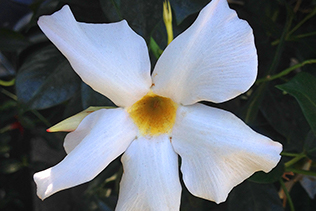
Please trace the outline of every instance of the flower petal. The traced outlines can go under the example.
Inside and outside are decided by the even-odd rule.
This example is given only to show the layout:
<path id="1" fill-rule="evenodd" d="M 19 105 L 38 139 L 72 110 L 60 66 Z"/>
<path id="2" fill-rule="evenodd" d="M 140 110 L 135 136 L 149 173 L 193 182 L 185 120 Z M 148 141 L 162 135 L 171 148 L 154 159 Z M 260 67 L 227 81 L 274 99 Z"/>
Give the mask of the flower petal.
<path id="1" fill-rule="evenodd" d="M 145 41 L 130 28 L 125 20 L 117 23 L 107 24 L 96 24 L 80 23 L 76 21 L 67 4 L 59 11 L 49 16 L 43 16 L 39 18 L 38 24 L 42 30 L 46 35 L 68 59 L 74 69 L 84 82 L 91 86 L 95 90 L 108 97 L 118 106 L 130 106 L 148 92 L 151 85 L 149 56 Z"/>
<path id="2" fill-rule="evenodd" d="M 182 159 L 182 164 L 181 168 L 184 182 L 191 193 L 199 197 L 214 201 L 218 203 L 225 201 L 231 189 L 253 174 L 254 172 L 262 170 L 268 173 L 279 162 L 282 149 L 281 144 L 255 132 L 230 112 L 210 107 L 201 104 L 197 104 L 192 106 L 180 106 L 178 110 L 176 122 L 173 129 L 172 136 L 172 144 L 176 153 L 180 155 Z"/>
<path id="3" fill-rule="evenodd" d="M 124 169 L 122 180 L 120 184 L 120 190 L 118 203 L 115 211 L 126 211 L 135 210 L 139 211 L 156 210 L 170 211 L 172 210 L 179 211 L 181 192 L 181 186 L 179 181 L 178 162 L 178 156 L 173 150 L 167 135 L 162 135 L 149 139 L 142 137 L 134 140 L 122 157 L 122 161 Z"/>
<path id="4" fill-rule="evenodd" d="M 37 193 L 40 198 L 44 199 L 58 191 L 84 183 L 91 180 L 96 176 L 112 161 L 126 150 L 126 149 L 137 134 L 137 128 L 127 114 L 123 109 L 113 109 L 109 110 L 103 109 L 94 112 L 86 117 L 80 124 L 76 130 L 68 135 L 72 139 L 77 137 L 84 138 L 60 163 L 53 167 L 37 173 L 34 175 L 34 179 L 37 185 Z"/>
<path id="5" fill-rule="evenodd" d="M 88 135 L 93 131 L 91 130 L 98 131 L 102 131 L 105 125 L 109 125 L 108 127 L 116 127 L 115 122 L 112 121 L 116 119 L 117 118 L 121 118 L 118 116 L 114 116 L 119 114 L 124 116 L 124 121 L 128 122 L 127 123 L 123 122 L 117 122 L 117 124 L 125 124 L 132 128 L 132 127 L 129 122 L 130 121 L 125 112 L 123 112 L 121 108 L 116 108 L 118 109 L 102 109 L 95 113 L 97 111 L 95 111 L 86 116 L 90 116 L 87 118 L 83 117 L 78 124 L 74 132 L 68 133 L 65 138 L 64 143 L 64 148 L 67 154 L 68 154 Z M 112 128 L 109 128 L 108 130 L 109 132 Z M 96 108 L 95 106 L 91 109 Z M 111 122 L 111 125 L 108 123 Z M 133 130 L 137 130 L 136 128 Z M 103 117 L 100 116 L 105 116 Z M 80 127 L 78 126 L 81 125 Z"/>
<path id="6" fill-rule="evenodd" d="M 255 80 L 257 73 L 257 57 L 252 30 L 247 22 L 238 18 L 236 12 L 232 10 L 228 7 L 227 0 L 212 0 L 200 13 L 195 22 L 184 32 L 175 39 L 164 51 L 157 63 L 153 73 L 153 90 L 156 94 L 172 98 L 176 102 L 185 105 L 189 105 L 202 100 L 211 101 L 217 103 L 229 100 L 248 90 Z"/>

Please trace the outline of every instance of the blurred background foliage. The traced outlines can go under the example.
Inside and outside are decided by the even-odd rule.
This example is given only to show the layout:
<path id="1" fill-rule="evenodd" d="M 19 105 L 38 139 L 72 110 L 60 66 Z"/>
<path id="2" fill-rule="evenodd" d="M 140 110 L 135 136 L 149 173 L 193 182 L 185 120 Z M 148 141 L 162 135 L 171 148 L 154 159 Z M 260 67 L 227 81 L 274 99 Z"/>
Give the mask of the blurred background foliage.
<path id="1" fill-rule="evenodd" d="M 44 130 L 56 123 L 91 106 L 114 106 L 111 101 L 94 91 L 80 80 L 64 57 L 42 33 L 36 23 L 39 16 L 57 11 L 65 4 L 69 4 L 78 22 L 107 23 L 126 19 L 131 27 L 147 41 L 153 67 L 161 51 L 167 46 L 167 36 L 162 17 L 162 1 L 152 0 L 46 0 L 0 0 L 0 6 L 0 160 L 0 210 L 9 211 L 36 210 L 76 210 L 107 211 L 114 210 L 118 194 L 118 187 L 122 171 L 122 167 L 119 158 L 114 161 L 98 176 L 92 182 L 55 194 L 43 202 L 36 197 L 35 188 L 32 176 L 36 171 L 42 170 L 58 163 L 65 155 L 62 146 L 65 133 L 48 133 Z M 251 211 L 262 210 L 316 210 L 316 74 L 316 0 L 229 0 L 230 7 L 237 11 L 240 18 L 247 20 L 253 29 L 259 58 L 259 67 L 258 78 L 254 86 L 246 93 L 228 102 L 216 105 L 209 103 L 204 103 L 228 110 L 236 114 L 255 130 L 283 144 L 282 160 L 274 170 L 268 174 L 261 172 L 256 173 L 249 179 L 233 189 L 226 202 L 219 205 L 193 196 L 184 187 L 180 210 L 247 210 Z M 173 14 L 173 27 L 175 36 L 184 31 L 195 19 L 199 12 L 210 0 L 170 0 Z"/>

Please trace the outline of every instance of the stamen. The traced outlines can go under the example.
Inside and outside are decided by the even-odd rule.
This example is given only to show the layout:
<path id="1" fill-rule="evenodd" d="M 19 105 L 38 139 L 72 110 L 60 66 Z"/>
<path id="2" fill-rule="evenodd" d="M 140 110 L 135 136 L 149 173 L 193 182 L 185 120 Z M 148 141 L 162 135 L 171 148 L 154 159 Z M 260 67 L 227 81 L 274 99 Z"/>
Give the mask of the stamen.
<path id="1" fill-rule="evenodd" d="M 150 92 L 130 107 L 127 110 L 134 122 L 138 127 L 142 135 L 149 135 L 151 136 L 163 134 L 170 133 L 175 122 L 177 107 L 178 109 L 178 105 L 169 98 L 163 97 L 155 94 Z"/>

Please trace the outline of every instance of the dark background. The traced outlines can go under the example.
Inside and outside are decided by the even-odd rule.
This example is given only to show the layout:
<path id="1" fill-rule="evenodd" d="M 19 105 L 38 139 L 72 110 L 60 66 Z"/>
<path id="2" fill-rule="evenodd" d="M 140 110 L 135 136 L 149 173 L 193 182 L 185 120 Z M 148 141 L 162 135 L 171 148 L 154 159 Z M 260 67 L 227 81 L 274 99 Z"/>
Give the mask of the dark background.
<path id="1" fill-rule="evenodd" d="M 153 66 L 157 60 L 155 52 L 159 49 L 149 42 L 152 38 L 161 50 L 167 46 L 167 39 L 162 17 L 162 1 L 152 0 L 51 0 L 47 1 L 37 0 L 0 0 L 0 151 L 0 210 L 6 211 L 95 210 L 114 210 L 118 194 L 118 186 L 122 172 L 122 168 L 119 157 L 94 180 L 86 184 L 60 192 L 50 197 L 43 202 L 37 198 L 32 177 L 35 172 L 42 170 L 58 163 L 65 155 L 62 145 L 65 133 L 47 133 L 45 129 L 64 119 L 91 106 L 114 106 L 108 99 L 93 91 L 89 86 L 85 85 L 73 71 L 68 62 L 43 34 L 36 24 L 38 17 L 44 14 L 51 14 L 68 3 L 78 21 L 96 23 L 107 23 L 126 19 L 131 27 L 147 41 Z M 259 172 L 232 190 L 226 202 L 219 205 L 193 196 L 183 187 L 181 210 L 247 210 L 252 211 L 274 210 L 316 210 L 316 200 L 312 198 L 316 190 L 316 170 L 314 161 L 316 161 L 316 32 L 316 0 L 230 0 L 230 7 L 236 10 L 240 18 L 247 20 L 253 29 L 259 58 L 259 73 L 257 82 L 248 92 L 228 102 L 217 105 L 206 103 L 235 113 L 255 130 L 283 144 L 282 160 L 274 170 L 268 174 Z M 184 30 L 195 20 L 198 13 L 209 1 L 205 0 L 170 0 L 173 14 L 173 24 L 175 37 Z M 301 180 L 309 180 L 308 185 L 302 185 Z"/>

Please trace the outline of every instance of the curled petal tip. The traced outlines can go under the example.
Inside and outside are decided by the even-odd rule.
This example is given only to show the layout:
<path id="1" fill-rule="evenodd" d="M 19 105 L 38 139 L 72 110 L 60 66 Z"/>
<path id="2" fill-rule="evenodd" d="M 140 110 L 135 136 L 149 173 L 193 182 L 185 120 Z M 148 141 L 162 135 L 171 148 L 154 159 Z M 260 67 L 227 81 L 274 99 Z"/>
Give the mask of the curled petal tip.
<path id="1" fill-rule="evenodd" d="M 44 188 L 46 187 L 45 184 L 47 181 L 47 172 L 49 172 L 49 170 L 48 169 L 43 171 L 35 173 L 33 176 L 34 182 L 36 183 L 37 189 L 37 195 L 42 201 L 48 197 L 47 190 L 49 188 Z"/>

